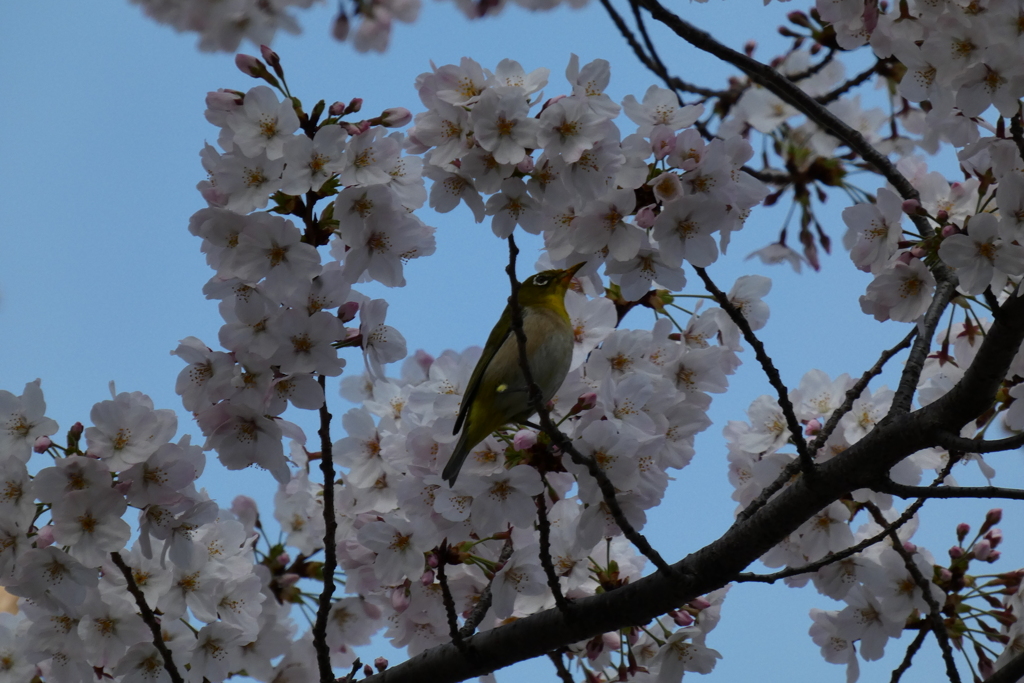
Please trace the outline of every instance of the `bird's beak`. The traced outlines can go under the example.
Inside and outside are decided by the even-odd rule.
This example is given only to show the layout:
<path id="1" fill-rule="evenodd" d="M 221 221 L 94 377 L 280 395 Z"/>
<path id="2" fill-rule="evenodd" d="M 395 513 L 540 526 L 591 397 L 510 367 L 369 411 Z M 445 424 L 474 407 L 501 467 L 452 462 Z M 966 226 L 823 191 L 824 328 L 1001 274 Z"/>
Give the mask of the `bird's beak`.
<path id="1" fill-rule="evenodd" d="M 581 262 L 563 271 L 563 275 L 561 277 L 562 281 L 568 283 L 583 266 L 586 265 L 586 262 Z"/>

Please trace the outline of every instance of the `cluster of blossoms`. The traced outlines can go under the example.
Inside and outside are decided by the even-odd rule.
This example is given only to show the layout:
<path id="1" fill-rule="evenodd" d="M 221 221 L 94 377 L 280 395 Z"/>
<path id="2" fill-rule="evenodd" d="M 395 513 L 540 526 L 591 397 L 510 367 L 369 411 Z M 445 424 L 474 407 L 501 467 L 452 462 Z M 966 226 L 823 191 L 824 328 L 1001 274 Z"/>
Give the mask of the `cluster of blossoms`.
<path id="1" fill-rule="evenodd" d="M 186 436 L 172 443 L 178 424 L 173 410 L 156 410 L 148 397 L 139 393 L 119 393 L 93 407 L 90 427 L 74 424 L 63 447 L 50 439 L 59 426 L 46 416 L 39 381 L 27 384 L 21 397 L 0 390 L 0 470 L 3 512 L 0 516 L 0 586 L 19 598 L 19 619 L 8 616 L 0 625 L 4 674 L 11 681 L 41 679 L 69 683 L 113 676 L 125 681 L 170 681 L 128 585 L 129 578 L 151 608 L 161 612 L 162 641 L 187 681 L 221 681 L 232 671 L 245 670 L 265 680 L 273 673 L 270 660 L 285 653 L 283 642 L 294 636 L 288 608 L 279 604 L 269 587 L 269 572 L 253 560 L 256 516 L 252 502 L 240 496 L 232 510 L 222 510 L 193 484 L 206 466 L 203 451 Z M 138 534 L 128 548 L 132 530 L 123 517 L 130 506 L 138 511 Z M 30 460 L 33 453 L 53 457 L 48 466 Z"/>
<path id="2" fill-rule="evenodd" d="M 549 406 L 561 432 L 612 481 L 623 519 L 637 531 L 665 494 L 671 471 L 689 464 L 713 394 L 725 392 L 742 350 L 736 310 L 755 331 L 767 322 L 767 278 L 743 276 L 726 295 L 732 306 L 682 309 L 685 267 L 710 267 L 770 190 L 744 168 L 754 154 L 748 135 L 759 130 L 784 148 L 793 185 L 823 182 L 817 159 L 833 155 L 839 143 L 815 124 L 788 125 L 799 112 L 759 87 L 741 85 L 729 105 L 710 113 L 657 86 L 617 104 L 608 97 L 609 63 L 569 61 L 565 94 L 541 100 L 550 72 L 503 59 L 492 72 L 470 59 L 422 74 L 416 82 L 423 113 L 394 109 L 354 122 L 362 102 L 317 104 L 307 113 L 290 93 L 277 54 L 264 49 L 265 61 L 240 56 L 243 71 L 274 86 L 209 93 L 206 117 L 221 133 L 200 155 L 209 177 L 198 188 L 208 205 L 189 222 L 214 273 L 204 292 L 221 303 L 220 352 L 190 337 L 173 352 L 186 362 L 176 388 L 206 438 L 203 447 L 172 441 L 176 421 L 141 394 L 118 394 L 95 408 L 90 429 L 72 428 L 66 447 L 55 446 L 37 383 L 18 397 L 0 392 L 0 460 L 10 514 L 0 517 L 0 579 L 23 602 L 25 618 L 15 626 L 0 622 L 0 643 L 17 643 L 17 666 L 56 681 L 88 681 L 96 669 L 131 680 L 162 674 L 162 655 L 148 642 L 116 554 L 159 617 L 164 641 L 189 680 L 216 683 L 235 673 L 282 682 L 316 679 L 311 632 L 294 639 L 288 602 L 304 602 L 296 582 L 318 575 L 309 558 L 324 550 L 324 493 L 333 493 L 336 548 L 347 594 L 331 607 L 327 636 L 333 666 L 348 667 L 377 630 L 411 654 L 451 640 L 450 615 L 487 629 L 556 605 L 542 557 L 549 554 L 562 595 L 576 599 L 640 579 L 647 561 L 627 542 L 596 479 L 542 432 L 510 426 L 479 443 L 451 488 L 439 476 L 454 446 L 453 425 L 480 351 L 416 353 L 390 378 L 384 367 L 407 356 L 402 334 L 385 323 L 387 302 L 358 292 L 360 282 L 405 286 L 404 263 L 434 252 L 434 230 L 412 213 L 426 204 L 444 214 L 463 203 L 501 239 L 521 230 L 544 238 L 541 269 L 586 262 L 565 302 L 576 335 L 571 371 Z M 980 137 L 978 116 L 992 103 L 1002 115 L 1016 115 L 1024 70 L 1008 56 L 1018 15 L 995 3 L 974 12 L 954 3 L 902 4 L 898 14 L 858 0 L 818 7 L 842 46 L 870 43 L 880 59 L 894 56 L 909 68 L 898 89 L 909 102 L 929 101 L 928 113 L 906 106 L 900 121 L 920 138 L 877 136 L 885 115 L 843 97 L 828 107 L 881 148 L 904 155 L 897 167 L 921 195 L 907 202 L 890 186 L 842 213 L 854 265 L 874 276 L 860 305 L 878 320 L 920 322 L 934 300 L 936 267 L 953 270 L 965 303 L 982 294 L 988 306 L 1015 295 L 1023 271 L 1024 169 L 1014 140 Z M 1000 537 L 993 516 L 965 549 L 963 530 L 947 569 L 909 541 L 914 522 L 901 526 L 899 543 L 878 543 L 790 580 L 848 604 L 843 610 L 814 611 L 811 634 L 829 661 L 845 662 L 854 680 L 859 660 L 881 658 L 885 644 L 964 588 L 968 561 L 994 562 Z M 626 629 L 573 645 L 568 653 L 588 678 L 679 679 L 685 671 L 708 673 L 719 656 L 705 641 L 718 620 L 725 589 L 688 603 L 641 629 Z M 801 567 L 843 552 L 900 517 L 891 496 L 861 489 L 826 507 L 762 558 L 769 567 Z M 726 426 L 731 477 L 742 510 L 798 457 L 783 449 L 793 436 L 776 398 L 760 397 L 742 421 Z M 279 482 L 274 514 L 287 536 L 284 544 L 257 555 L 258 517 L 250 500 L 223 511 L 193 484 L 204 468 L 203 450 L 214 450 L 227 468 L 264 467 Z M 366 372 L 342 380 L 342 396 L 363 405 L 342 417 L 345 434 L 330 450 L 343 471 L 335 482 L 314 481 L 303 431 L 281 417 L 289 406 L 315 411 L 325 405 L 325 379 L 343 373 L 342 347 L 361 348 Z M 204 46 L 217 49 L 290 23 L 282 3 L 148 4 L 146 11 L 204 35 Z M 989 323 L 970 311 L 964 323 L 952 324 L 922 373 L 918 397 L 924 406 L 947 393 L 971 362 Z M 812 370 L 789 396 L 797 418 L 815 438 L 854 382 Z M 858 442 L 887 414 L 894 392 L 865 390 L 812 457 L 822 463 Z M 361 3 L 357 46 L 383 49 L 392 19 L 414 19 L 416 2 Z M 843 75 L 837 61 L 811 67 L 812 52 L 794 49 L 780 65 L 808 94 L 826 99 Z M 958 146 L 968 180 L 952 185 L 908 152 L 944 139 Z M 1016 359 L 989 419 L 1024 428 L 1024 358 Z M 889 474 L 896 484 L 918 485 L 925 470 L 949 473 L 950 453 L 930 449 L 907 458 Z M 1018 580 L 1005 579 L 1001 642 L 1012 655 L 1022 601 Z M 657 313 L 651 330 L 619 329 L 623 316 L 637 305 Z M 31 448 L 53 454 L 55 464 L 29 477 Z M 120 519 L 129 505 L 139 509 L 139 536 L 129 552 L 130 527 Z M 781 240 L 761 258 L 801 263 Z M 807 219 L 801 238 L 813 266 L 816 258 Z M 978 454 L 967 455 L 987 476 L 995 474 Z M 466 4 L 477 16 L 501 4 Z M 543 549 L 538 514 L 551 526 Z M 908 215 L 921 234 L 903 230 Z M 190 631 L 178 618 L 205 624 Z M 978 654 L 983 667 L 1002 663 Z M 677 324 L 672 308 L 690 316 Z"/>

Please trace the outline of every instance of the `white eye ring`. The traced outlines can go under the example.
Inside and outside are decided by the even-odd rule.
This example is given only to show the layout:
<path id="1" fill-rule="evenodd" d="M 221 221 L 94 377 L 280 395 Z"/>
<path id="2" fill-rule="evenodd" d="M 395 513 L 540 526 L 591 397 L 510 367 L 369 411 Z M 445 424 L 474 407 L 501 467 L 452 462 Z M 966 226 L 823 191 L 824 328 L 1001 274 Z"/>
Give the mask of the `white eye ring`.
<path id="1" fill-rule="evenodd" d="M 545 286 L 549 281 L 549 277 L 544 275 L 539 275 L 534 278 L 534 283 L 539 286 Z"/>

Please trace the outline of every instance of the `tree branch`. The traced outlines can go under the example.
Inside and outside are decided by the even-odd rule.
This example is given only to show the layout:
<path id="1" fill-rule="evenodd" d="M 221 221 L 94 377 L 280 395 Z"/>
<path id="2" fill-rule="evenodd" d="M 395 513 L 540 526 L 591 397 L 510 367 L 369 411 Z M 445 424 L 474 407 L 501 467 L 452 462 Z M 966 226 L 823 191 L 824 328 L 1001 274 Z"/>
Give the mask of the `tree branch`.
<path id="1" fill-rule="evenodd" d="M 939 432 L 936 436 L 937 443 L 948 450 L 958 450 L 968 453 L 989 453 L 1016 449 L 1024 446 L 1024 432 L 1007 438 L 996 440 L 985 440 L 964 438 L 948 432 Z"/>
<path id="2" fill-rule="evenodd" d="M 809 477 L 814 477 L 814 466 L 813 453 L 809 451 L 793 406 L 788 396 L 789 390 L 782 381 L 780 374 L 767 354 L 762 343 L 757 337 L 744 316 L 711 279 L 704 268 L 695 267 L 695 271 L 702 280 L 706 289 L 716 300 L 742 332 L 745 340 L 750 344 L 770 383 L 777 393 L 779 405 L 786 419 L 787 426 L 797 450 L 802 471 Z"/>
<path id="3" fill-rule="evenodd" d="M 657 572 L 615 590 L 574 601 L 573 620 L 553 608 L 477 634 L 466 640 L 484 664 L 474 664 L 462 656 L 453 644 L 440 645 L 382 673 L 366 678 L 367 683 L 420 683 L 427 675 L 433 683 L 451 683 L 499 669 L 624 626 L 645 624 L 669 610 L 722 587 L 817 512 L 851 490 L 868 487 L 901 460 L 918 451 L 935 445 L 935 434 L 940 430 L 958 429 L 981 413 L 1001 382 L 1024 336 L 1024 296 L 1006 302 L 1006 314 L 993 323 L 978 352 L 976 359 L 949 393 L 918 411 L 894 417 L 833 458 L 818 465 L 818 474 L 813 483 L 801 476 L 746 519 L 737 521 L 721 537 L 674 564 L 672 574 Z"/>
<path id="4" fill-rule="evenodd" d="M 947 487 L 935 488 L 904 485 L 890 481 L 873 487 L 876 491 L 893 495 L 903 498 L 919 497 L 923 498 L 944 499 L 970 498 L 979 499 L 990 499 L 995 498 L 1015 500 L 1024 500 L 1024 490 L 1018 489 L 989 486 L 977 487 Z"/>
<path id="5" fill-rule="evenodd" d="M 334 576 L 337 566 L 336 546 L 337 524 L 334 501 L 334 483 L 335 475 L 330 428 L 332 416 L 327 407 L 325 393 L 325 403 L 319 408 L 320 424 L 318 431 L 321 443 L 320 467 L 324 479 L 323 496 L 323 512 L 325 524 L 324 547 L 325 556 L 322 571 L 324 582 L 323 589 L 319 597 L 316 619 L 313 629 L 313 643 L 316 652 L 320 683 L 334 683 L 335 678 L 331 664 L 329 647 L 326 641 L 327 623 L 335 587 Z M 318 381 L 323 390 L 326 384 L 326 377 L 320 374 Z"/>
<path id="6" fill-rule="evenodd" d="M 131 569 L 124 561 L 118 552 L 111 552 L 111 560 L 121 572 L 127 583 L 127 589 L 134 599 L 144 621 L 151 631 L 153 638 L 153 644 L 163 659 L 164 667 L 168 673 L 173 683 L 184 683 L 183 679 L 174 662 L 172 654 L 164 641 L 161 627 L 154 613 L 147 603 L 144 595 L 134 579 Z"/>
<path id="7" fill-rule="evenodd" d="M 893 548 L 901 556 L 905 567 L 917 586 L 921 589 L 923 598 L 930 609 L 926 619 L 930 629 L 938 641 L 946 667 L 947 676 L 951 683 L 960 683 L 960 677 L 955 662 L 947 631 L 941 615 L 941 608 L 931 592 L 932 582 L 924 577 L 914 560 L 911 554 L 905 547 L 895 531 L 889 532 Z M 875 504 L 868 502 L 865 506 L 878 524 L 882 526 L 886 521 L 880 509 Z"/>

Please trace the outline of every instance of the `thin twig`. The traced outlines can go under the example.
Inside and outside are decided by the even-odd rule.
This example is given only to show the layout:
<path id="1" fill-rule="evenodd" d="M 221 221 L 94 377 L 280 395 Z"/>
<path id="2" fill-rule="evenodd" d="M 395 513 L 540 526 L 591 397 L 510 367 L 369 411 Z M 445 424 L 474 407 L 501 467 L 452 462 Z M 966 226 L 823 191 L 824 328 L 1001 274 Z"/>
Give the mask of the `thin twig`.
<path id="1" fill-rule="evenodd" d="M 574 683 L 573 678 L 571 674 L 566 667 L 562 659 L 562 655 L 561 650 L 557 652 L 549 652 L 548 656 L 555 666 L 557 674 L 562 683 Z"/>
<path id="2" fill-rule="evenodd" d="M 884 64 L 886 60 L 877 60 L 872 67 L 841 84 L 831 91 L 815 98 L 817 102 L 823 105 L 827 105 L 836 100 L 853 88 L 863 83 L 876 73 L 880 66 Z"/>
<path id="3" fill-rule="evenodd" d="M 745 339 L 753 348 L 756 356 L 770 383 L 777 393 L 779 405 L 786 419 L 787 426 L 797 450 L 802 471 L 808 477 L 814 477 L 814 467 L 813 454 L 809 450 L 803 435 L 802 429 L 789 396 L 789 390 L 782 381 L 780 374 L 767 354 L 763 344 L 757 337 L 742 313 L 715 284 L 703 268 L 695 267 L 696 272 L 702 280 L 707 291 L 712 294 L 722 308 L 740 329 Z"/>
<path id="4" fill-rule="evenodd" d="M 814 453 L 822 447 L 838 425 L 841 419 L 852 410 L 853 404 L 861 395 L 873 378 L 879 375 L 887 362 L 898 353 L 909 346 L 918 333 L 916 326 L 897 344 L 889 349 L 883 351 L 876 363 L 867 371 L 861 377 L 846 393 L 844 403 L 831 414 L 825 425 L 816 437 L 810 448 Z"/>
<path id="5" fill-rule="evenodd" d="M 721 97 L 724 93 L 688 83 L 668 73 L 663 66 L 659 69 L 658 65 L 653 61 L 652 57 L 647 54 L 621 16 L 611 4 L 610 0 L 599 0 L 608 13 L 610 17 L 641 63 L 649 70 L 663 80 L 669 88 L 675 91 L 683 91 L 707 97 Z"/>
<path id="6" fill-rule="evenodd" d="M 922 629 L 918 633 L 908 647 L 903 660 L 899 666 L 893 672 L 889 683 L 898 683 L 903 674 L 910 668 L 913 657 L 920 648 L 924 641 L 927 635 L 927 631 Z"/>
<path id="7" fill-rule="evenodd" d="M 543 400 L 543 396 L 538 385 L 534 382 L 528 359 L 522 312 L 518 297 L 520 286 L 515 273 L 516 258 L 519 252 L 513 236 L 509 234 L 509 263 L 506 269 L 511 285 L 509 304 L 511 315 L 511 326 L 517 341 L 521 369 L 528 387 L 531 406 L 538 415 L 542 429 L 563 453 L 568 453 L 573 462 L 585 467 L 598 484 L 609 512 L 625 537 L 661 571 L 671 575 L 673 570 L 641 533 L 635 530 L 626 518 L 616 498 L 615 489 L 605 473 L 592 458 L 581 454 L 552 421 Z"/>
<path id="8" fill-rule="evenodd" d="M 313 643 L 316 652 L 320 683 L 333 683 L 335 678 L 330 661 L 330 651 L 327 641 L 327 625 L 335 587 L 334 576 L 337 566 L 336 544 L 337 528 L 334 500 L 334 483 L 335 475 L 330 428 L 332 416 L 328 410 L 326 400 L 319 410 L 320 424 L 318 431 L 321 444 L 320 468 L 323 475 L 323 514 L 325 523 L 324 546 L 324 562 L 322 570 L 324 585 L 319 597 L 316 619 L 313 629 Z M 323 390 L 326 385 L 326 377 L 320 374 L 318 381 Z"/>
<path id="9" fill-rule="evenodd" d="M 546 574 L 548 586 L 555 600 L 556 606 L 562 613 L 569 613 L 570 605 L 562 593 L 559 579 L 554 568 L 550 551 L 550 523 L 547 516 L 546 509 L 545 494 L 543 493 L 535 497 L 538 514 L 539 546 L 539 554 L 542 566 Z"/>
<path id="10" fill-rule="evenodd" d="M 968 487 L 944 487 L 936 488 L 904 485 L 896 483 L 891 480 L 872 488 L 876 491 L 897 496 L 901 498 L 913 498 L 918 497 L 940 499 L 959 499 L 963 498 L 980 499 L 991 499 L 996 498 L 1014 500 L 1024 500 L 1024 490 L 1018 489 L 990 486 Z"/>
<path id="11" fill-rule="evenodd" d="M 442 599 L 445 609 L 451 638 L 455 645 L 463 655 L 468 656 L 468 648 L 459 630 L 457 615 L 454 602 L 445 572 L 445 568 L 448 551 L 447 539 L 440 546 L 437 553 L 438 560 L 437 573 L 437 578 L 440 584 L 442 592 Z"/>
<path id="12" fill-rule="evenodd" d="M 921 373 L 930 350 L 935 331 L 948 304 L 956 292 L 957 280 L 955 275 L 946 280 L 938 283 L 934 297 L 921 321 L 917 325 L 918 334 L 907 360 L 886 419 L 909 412 Z"/>
<path id="13" fill-rule="evenodd" d="M 161 626 L 152 610 L 148 605 L 144 595 L 134 579 L 131 569 L 124 561 L 118 552 L 111 552 L 111 559 L 126 579 L 128 591 L 134 598 L 143 620 L 149 628 L 153 637 L 153 644 L 163 659 L 164 667 L 168 673 L 173 683 L 184 683 L 181 675 L 173 661 L 173 657 L 164 640 Z"/>
<path id="14" fill-rule="evenodd" d="M 491 586 L 493 582 L 493 576 L 491 581 L 486 585 L 473 609 L 466 619 L 464 625 L 459 631 L 461 638 L 470 638 L 489 610 L 492 603 L 492 593 Z M 500 552 L 497 564 L 501 565 L 508 561 L 515 550 L 510 536 Z"/>
<path id="15" fill-rule="evenodd" d="M 1024 446 L 1024 432 L 1007 438 L 995 440 L 983 440 L 965 438 L 948 432 L 938 432 L 936 436 L 936 442 L 944 448 L 959 450 L 969 453 L 989 453 L 1016 449 Z"/>
<path id="16" fill-rule="evenodd" d="M 947 675 L 951 683 L 960 683 L 960 678 L 954 658 L 947 631 L 941 613 L 941 607 L 931 592 L 932 581 L 925 578 L 916 564 L 912 555 L 904 546 L 896 531 L 889 532 L 893 547 L 903 560 L 906 569 L 922 592 L 922 597 L 929 607 L 929 611 L 926 620 L 937 640 L 945 662 Z M 874 503 L 868 502 L 865 507 L 879 525 L 885 524 L 886 520 L 881 511 Z"/>
<path id="17" fill-rule="evenodd" d="M 692 45 L 738 68 L 754 81 L 800 111 L 815 123 L 841 140 L 868 162 L 877 168 L 893 185 L 904 199 L 914 199 L 919 197 L 918 193 L 908 180 L 887 157 L 874 148 L 860 133 L 846 124 L 772 67 L 762 63 L 717 41 L 708 33 L 699 29 L 668 10 L 656 0 L 638 0 L 655 18 Z"/>
<path id="18" fill-rule="evenodd" d="M 821 61 L 815 64 L 803 71 L 795 74 L 787 75 L 787 78 L 795 83 L 810 77 L 818 73 L 834 60 L 836 49 L 830 48 L 827 54 L 823 57 Z"/>
<path id="19" fill-rule="evenodd" d="M 893 522 L 883 526 L 882 531 L 848 548 L 815 561 L 799 567 L 789 568 L 770 574 L 741 573 L 735 578 L 739 582 L 751 582 L 774 583 L 779 580 L 794 576 L 817 571 L 823 567 L 843 560 L 875 544 L 910 521 L 926 501 L 926 497 L 920 497 L 913 503 Z M 949 474 L 959 457 L 951 454 L 946 464 L 926 490 L 939 486 Z"/>
<path id="20" fill-rule="evenodd" d="M 844 403 L 831 414 L 828 420 L 810 447 L 811 453 L 817 453 L 838 425 L 842 417 L 852 409 L 853 404 L 873 378 L 880 374 L 885 364 L 897 353 L 908 346 L 917 332 L 915 328 L 897 345 L 883 352 L 878 360 L 846 393 Z M 737 515 L 737 520 L 741 521 L 747 519 L 759 509 L 799 471 L 800 467 L 798 460 L 788 465 L 772 483 L 763 489 L 756 499 Z"/>

